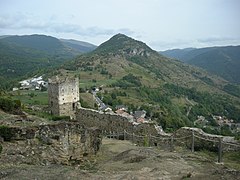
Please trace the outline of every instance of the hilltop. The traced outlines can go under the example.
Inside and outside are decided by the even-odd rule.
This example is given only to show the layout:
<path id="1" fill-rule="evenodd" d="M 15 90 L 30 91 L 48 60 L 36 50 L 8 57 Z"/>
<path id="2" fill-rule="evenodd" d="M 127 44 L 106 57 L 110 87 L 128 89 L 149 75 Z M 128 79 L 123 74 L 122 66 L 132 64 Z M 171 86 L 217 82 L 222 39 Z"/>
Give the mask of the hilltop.
<path id="1" fill-rule="evenodd" d="M 99 70 L 106 69 L 113 77 L 117 78 L 122 77 L 134 69 L 138 68 L 140 72 L 137 74 L 140 76 L 145 73 L 151 76 L 151 78 L 147 78 L 146 81 L 152 79 L 156 82 L 168 82 L 181 84 L 183 86 L 187 86 L 193 87 L 200 86 L 211 89 L 209 85 L 214 84 L 215 86 L 222 85 L 228 83 L 223 79 L 211 75 L 206 72 L 192 66 L 187 65 L 175 60 L 166 57 L 158 54 L 157 52 L 153 50 L 144 43 L 133 39 L 122 34 L 117 34 L 102 44 L 95 50 L 88 54 L 84 55 L 78 57 L 74 62 L 65 64 L 70 69 L 75 69 L 79 68 L 83 70 L 91 69 L 95 67 L 94 70 L 101 69 Z M 151 85 L 151 82 L 147 83 L 147 82 L 143 85 Z M 156 81 L 154 79 L 158 79 Z"/>
<path id="2" fill-rule="evenodd" d="M 240 70 L 239 72 L 240 66 L 240 46 L 227 46 L 225 47 L 213 47 L 203 48 L 195 49 L 197 48 L 177 49 L 164 51 L 160 52 L 162 54 L 168 57 L 175 58 L 187 63 L 193 65 L 200 67 L 208 71 L 208 72 L 216 74 L 233 83 L 240 83 Z"/>
<path id="3" fill-rule="evenodd" d="M 117 34 L 102 44 L 92 52 L 79 56 L 72 61 L 64 64 L 61 68 L 66 70 L 70 73 L 80 76 L 80 89 L 82 92 L 93 87 L 101 86 L 106 90 L 98 95 L 103 98 L 103 102 L 113 108 L 117 105 L 124 104 L 129 107 L 129 111 L 133 111 L 139 109 L 143 109 L 147 111 L 147 116 L 157 121 L 162 125 L 164 129 L 174 129 L 186 125 L 193 126 L 193 121 L 197 120 L 197 116 L 202 115 L 208 118 L 210 122 L 213 122 L 211 115 L 219 115 L 234 119 L 237 123 L 239 121 L 240 105 L 240 100 L 236 92 L 231 90 L 231 86 L 227 80 L 211 74 L 201 69 L 164 56 L 153 50 L 144 43 L 133 39 L 123 34 Z M 89 106 L 93 106 L 94 102 L 88 102 L 90 101 L 83 103 Z M 84 95 L 80 98 L 84 99 Z"/>

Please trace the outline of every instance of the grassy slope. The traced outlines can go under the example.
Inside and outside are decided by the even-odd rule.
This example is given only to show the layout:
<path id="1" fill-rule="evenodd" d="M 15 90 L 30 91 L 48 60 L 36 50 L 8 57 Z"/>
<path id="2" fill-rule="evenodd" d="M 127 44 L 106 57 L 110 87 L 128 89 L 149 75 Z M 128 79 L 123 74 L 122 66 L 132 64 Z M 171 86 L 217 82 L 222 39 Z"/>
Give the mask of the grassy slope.
<path id="1" fill-rule="evenodd" d="M 107 89 L 108 93 L 104 95 L 109 97 L 111 93 L 125 92 L 126 96 L 117 95 L 117 99 L 112 101 L 120 102 L 124 104 L 132 105 L 136 108 L 143 106 L 153 113 L 161 112 L 163 115 L 157 118 L 160 123 L 165 123 L 169 126 L 175 127 L 174 123 L 178 124 L 177 127 L 184 125 L 191 125 L 191 121 L 196 120 L 197 115 L 201 115 L 208 116 L 212 114 L 217 115 L 225 115 L 240 120 L 237 114 L 240 110 L 240 100 L 238 97 L 229 95 L 224 90 L 224 86 L 228 84 L 226 80 L 210 74 L 203 70 L 160 55 L 156 52 L 152 50 L 142 42 L 136 41 L 124 35 L 117 35 L 101 45 L 94 51 L 88 54 L 80 56 L 70 63 L 65 64 L 63 68 L 70 70 L 75 74 L 80 75 L 80 88 L 89 88 L 95 86 L 99 86 L 103 85 L 104 89 Z M 117 82 L 127 82 L 122 81 L 123 77 L 131 73 L 142 85 L 135 85 L 125 88 L 119 88 L 113 85 Z M 189 117 L 186 116 L 187 112 L 191 106 L 193 106 Z M 192 103 L 186 100 L 187 96 Z M 225 112 L 227 110 L 229 114 Z"/>
<path id="2" fill-rule="evenodd" d="M 62 68 L 68 69 L 68 74 L 76 75 L 80 77 L 80 88 L 87 89 L 96 86 L 103 86 L 103 89 L 107 91 L 103 96 L 109 100 L 113 107 L 118 104 L 126 104 L 132 107 L 132 111 L 140 107 L 147 110 L 149 115 L 160 123 L 165 128 L 174 129 L 186 125 L 191 125 L 198 115 L 203 115 L 207 117 L 212 114 L 217 115 L 223 115 L 239 120 L 238 111 L 240 114 L 240 101 L 238 97 L 231 96 L 222 90 L 227 81 L 209 74 L 202 70 L 162 56 L 148 47 L 143 43 L 134 40 L 125 36 L 117 35 L 91 53 L 80 56 L 70 63 L 63 64 Z M 140 85 L 133 84 L 122 79 L 131 73 L 135 79 L 136 78 Z M 88 94 L 81 94 L 81 97 L 85 102 L 89 102 L 89 107 L 94 107 L 94 104 Z M 130 84 L 130 86 L 124 88 L 120 88 L 113 84 L 120 83 Z M 112 99 L 111 97 L 113 93 L 116 95 L 116 99 Z M 187 111 L 191 108 L 190 116 L 187 116 Z M 53 75 L 60 72 L 53 72 Z M 124 91 L 125 95 L 121 95 Z"/>

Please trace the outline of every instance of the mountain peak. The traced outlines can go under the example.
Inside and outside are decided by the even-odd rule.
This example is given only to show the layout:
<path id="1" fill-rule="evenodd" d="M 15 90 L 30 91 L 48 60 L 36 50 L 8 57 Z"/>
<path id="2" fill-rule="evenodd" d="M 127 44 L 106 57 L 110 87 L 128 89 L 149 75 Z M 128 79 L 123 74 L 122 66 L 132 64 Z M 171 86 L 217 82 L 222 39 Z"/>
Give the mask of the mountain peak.
<path id="1" fill-rule="evenodd" d="M 124 34 L 119 33 L 115 35 L 110 38 L 109 40 L 120 41 L 122 41 L 135 40 L 133 39 L 132 38 L 127 36 Z"/>
<path id="2" fill-rule="evenodd" d="M 122 38 L 120 37 L 131 38 L 126 35 L 121 33 L 119 33 L 115 35 L 111 38 L 120 38 L 118 37 Z"/>
<path id="3" fill-rule="evenodd" d="M 94 51 L 95 53 L 114 54 L 119 54 L 128 55 L 132 56 L 137 55 L 143 56 L 144 55 L 148 56 L 150 53 L 154 52 L 153 50 L 144 43 L 140 41 L 134 39 L 123 34 L 121 34 L 119 33 L 110 38 L 109 40 L 103 43 Z"/>

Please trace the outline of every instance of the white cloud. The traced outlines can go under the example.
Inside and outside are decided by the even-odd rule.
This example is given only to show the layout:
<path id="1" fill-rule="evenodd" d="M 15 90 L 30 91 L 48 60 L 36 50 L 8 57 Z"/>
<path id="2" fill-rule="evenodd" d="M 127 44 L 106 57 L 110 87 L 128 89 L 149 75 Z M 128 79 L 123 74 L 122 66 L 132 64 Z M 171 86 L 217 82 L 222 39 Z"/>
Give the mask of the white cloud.
<path id="1" fill-rule="evenodd" d="M 123 33 L 137 39 L 145 42 L 155 49 L 159 50 L 167 48 L 197 47 L 210 45 L 239 44 L 240 21 L 239 0 L 231 0 L 227 1 L 223 0 L 204 0 L 198 1 L 186 0 L 182 1 L 176 0 L 122 0 L 118 1 L 108 0 L 103 0 L 99 1 L 95 0 L 60 0 L 44 0 L 38 1 L 26 0 L 22 1 L 16 0 L 2 0 L 0 3 L 0 35 L 10 34 L 34 34 L 38 33 L 50 35 L 63 38 L 75 38 L 97 44 L 101 43 L 117 33 Z"/>
<path id="2" fill-rule="evenodd" d="M 131 35 L 135 33 L 131 30 L 127 28 L 114 29 L 108 28 L 103 28 L 96 26 L 87 27 L 83 27 L 77 24 L 67 23 L 66 23 L 59 21 L 54 17 L 53 17 L 49 19 L 42 19 L 36 16 L 34 16 L 30 14 L 20 14 L 16 15 L 5 15 L 0 18 L 0 28 L 2 31 L 15 30 L 21 29 L 24 30 L 29 30 L 36 31 L 34 30 L 50 33 L 65 33 L 75 34 L 81 36 L 89 37 L 96 36 L 102 36 L 113 35 L 120 32 L 129 35 Z"/>

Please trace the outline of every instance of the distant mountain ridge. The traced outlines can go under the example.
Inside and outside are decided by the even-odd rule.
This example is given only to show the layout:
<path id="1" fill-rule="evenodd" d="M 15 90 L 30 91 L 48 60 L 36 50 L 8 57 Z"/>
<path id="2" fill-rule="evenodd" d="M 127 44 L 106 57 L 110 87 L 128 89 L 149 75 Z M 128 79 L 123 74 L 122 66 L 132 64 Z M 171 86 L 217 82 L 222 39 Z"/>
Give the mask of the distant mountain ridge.
<path id="1" fill-rule="evenodd" d="M 5 79 L 11 80 L 14 79 L 29 75 L 37 71 L 41 71 L 45 69 L 54 67 L 61 64 L 66 61 L 70 60 L 78 55 L 88 52 L 93 50 L 96 46 L 85 42 L 66 40 L 60 40 L 54 37 L 43 35 L 35 35 L 13 36 L 6 36 L 0 36 L 0 80 L 4 83 Z"/>
<path id="2" fill-rule="evenodd" d="M 162 54 L 168 57 L 177 59 L 186 63 L 200 67 L 210 72 L 220 76 L 231 82 L 240 84 L 240 46 L 228 46 L 224 47 L 214 47 L 195 49 L 196 48 L 190 49 L 177 49 L 164 51 L 160 52 Z"/>
<path id="3" fill-rule="evenodd" d="M 76 51 L 76 53 L 84 53 L 89 52 L 95 49 L 97 46 L 94 45 L 87 42 L 74 40 L 70 39 L 58 39 L 54 37 L 50 36 L 34 34 L 32 35 L 24 35 L 20 36 L 16 35 L 8 35 L 0 36 L 0 39 L 2 42 L 11 43 L 11 44 L 35 49 L 49 52 L 54 53 L 58 48 L 62 50 L 61 48 L 67 48 L 67 49 L 72 51 Z"/>
<path id="4" fill-rule="evenodd" d="M 71 39 L 61 39 L 59 40 L 65 44 L 65 45 L 70 47 L 80 52 L 84 53 L 92 51 L 97 48 L 97 46 L 90 43 L 85 42 L 83 41 L 79 41 Z"/>

